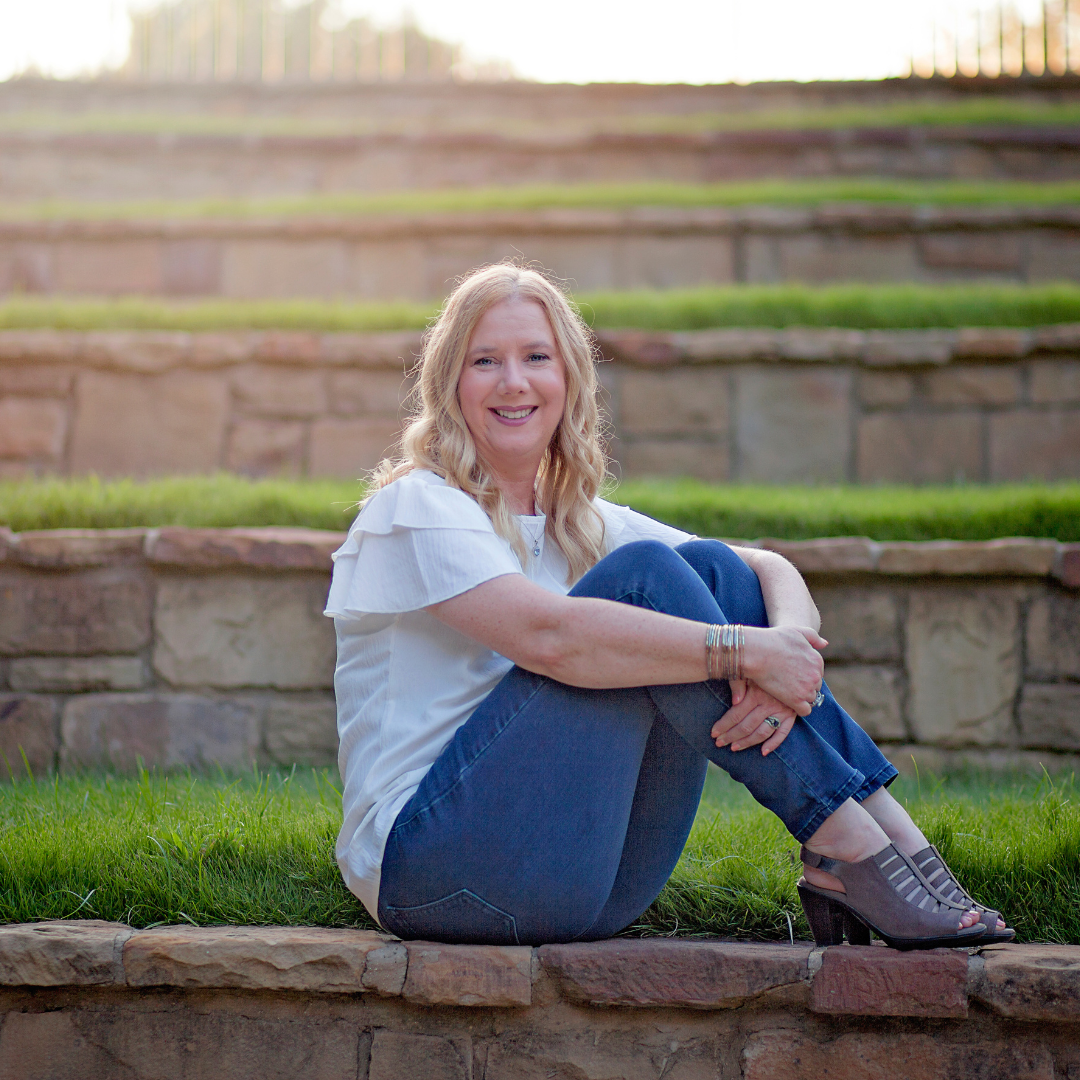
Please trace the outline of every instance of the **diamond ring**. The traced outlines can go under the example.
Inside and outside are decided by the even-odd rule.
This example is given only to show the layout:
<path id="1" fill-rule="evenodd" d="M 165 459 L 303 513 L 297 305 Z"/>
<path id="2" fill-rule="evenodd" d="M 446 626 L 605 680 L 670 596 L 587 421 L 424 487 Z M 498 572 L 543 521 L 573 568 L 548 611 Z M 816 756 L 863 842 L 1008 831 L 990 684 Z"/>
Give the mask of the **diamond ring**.
<path id="1" fill-rule="evenodd" d="M 821 705 L 825 700 L 823 692 L 819 690 L 812 704 L 812 707 L 817 707 Z"/>
<path id="2" fill-rule="evenodd" d="M 781 722 L 776 716 L 767 716 L 763 721 L 774 730 L 779 728 Z"/>

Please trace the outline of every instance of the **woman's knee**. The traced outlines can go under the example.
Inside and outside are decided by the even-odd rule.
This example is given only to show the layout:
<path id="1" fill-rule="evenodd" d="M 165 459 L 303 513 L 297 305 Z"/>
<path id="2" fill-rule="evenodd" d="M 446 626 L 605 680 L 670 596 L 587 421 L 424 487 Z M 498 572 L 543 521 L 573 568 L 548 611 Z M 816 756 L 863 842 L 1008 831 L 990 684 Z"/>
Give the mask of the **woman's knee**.
<path id="1" fill-rule="evenodd" d="M 694 570 L 706 585 L 729 620 L 750 625 L 767 625 L 767 616 L 759 580 L 756 574 L 731 547 L 717 540 L 698 540 L 687 541 L 675 550 Z"/>

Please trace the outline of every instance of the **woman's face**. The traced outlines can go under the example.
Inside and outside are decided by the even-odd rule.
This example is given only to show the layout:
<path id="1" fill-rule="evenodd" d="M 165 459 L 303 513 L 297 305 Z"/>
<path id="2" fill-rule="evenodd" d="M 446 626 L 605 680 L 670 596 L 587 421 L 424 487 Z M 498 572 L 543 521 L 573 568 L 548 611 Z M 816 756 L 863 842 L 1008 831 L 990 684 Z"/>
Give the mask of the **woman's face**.
<path id="1" fill-rule="evenodd" d="M 543 307 L 535 301 L 513 298 L 495 304 L 480 318 L 471 337 L 457 391 L 462 413 L 482 459 L 492 471 L 506 477 L 523 478 L 531 469 L 533 476 L 563 415 L 566 393 L 565 366 Z"/>

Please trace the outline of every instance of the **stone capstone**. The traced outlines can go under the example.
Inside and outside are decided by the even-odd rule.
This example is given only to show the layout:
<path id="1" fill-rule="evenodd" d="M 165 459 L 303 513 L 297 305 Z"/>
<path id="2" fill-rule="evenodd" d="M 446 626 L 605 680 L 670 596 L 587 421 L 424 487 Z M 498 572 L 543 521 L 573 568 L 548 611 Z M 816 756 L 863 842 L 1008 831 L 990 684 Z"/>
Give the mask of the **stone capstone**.
<path id="1" fill-rule="evenodd" d="M 458 945 L 452 946 L 422 942 L 407 942 L 408 966 L 402 994 L 408 1000 L 427 1005 L 457 1005 L 505 1007 L 530 1005 L 531 1001 L 532 950 L 523 946 Z"/>
<path id="2" fill-rule="evenodd" d="M 0 986 L 79 986 L 123 984 L 122 947 L 133 931 L 126 925 L 94 920 L 52 921 L 0 926 Z"/>
<path id="3" fill-rule="evenodd" d="M 972 980 L 972 997 L 997 1014 L 1017 1020 L 1069 1023 L 1080 1022 L 1080 956 L 1075 946 L 1033 944 L 988 946 L 979 951 L 983 964 L 981 972 L 976 971 Z"/>

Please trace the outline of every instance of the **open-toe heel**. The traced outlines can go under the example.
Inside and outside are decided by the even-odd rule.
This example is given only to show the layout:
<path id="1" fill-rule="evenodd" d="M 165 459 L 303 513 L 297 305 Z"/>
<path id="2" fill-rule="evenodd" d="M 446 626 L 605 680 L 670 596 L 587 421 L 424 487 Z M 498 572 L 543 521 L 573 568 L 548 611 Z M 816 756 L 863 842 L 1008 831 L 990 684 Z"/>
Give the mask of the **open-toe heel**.
<path id="1" fill-rule="evenodd" d="M 846 891 L 824 889 L 804 881 L 799 881 L 798 892 L 818 946 L 841 944 L 846 933 L 851 944 L 869 944 L 871 930 L 891 946 L 900 949 L 920 949 L 942 947 L 966 947 L 984 941 L 988 927 L 983 922 L 964 928 L 960 919 L 969 908 L 944 898 L 924 877 L 911 859 L 891 845 L 882 851 L 857 863 L 850 863 L 826 857 L 802 847 L 801 858 L 805 865 L 833 875 L 841 881 Z"/>
<path id="2" fill-rule="evenodd" d="M 976 902 L 963 889 L 935 846 L 931 845 L 911 857 L 927 881 L 946 899 L 980 913 L 980 920 L 986 928 L 986 934 L 980 941 L 980 945 L 1009 942 L 1015 938 L 1015 929 L 998 930 L 999 913 Z"/>

